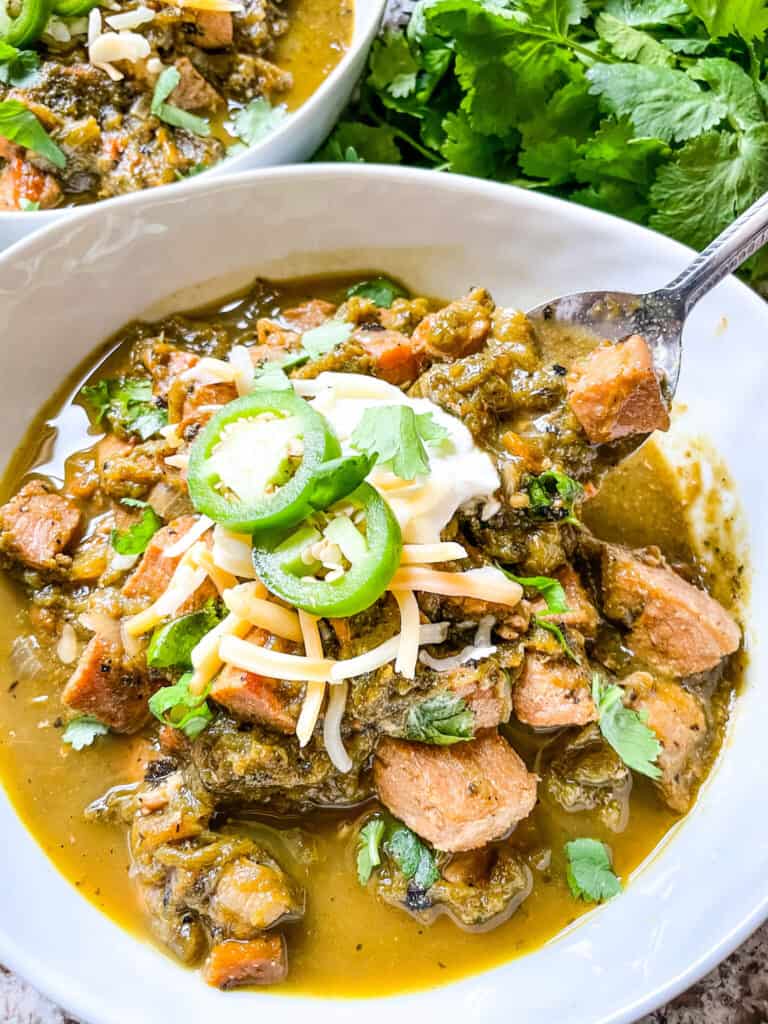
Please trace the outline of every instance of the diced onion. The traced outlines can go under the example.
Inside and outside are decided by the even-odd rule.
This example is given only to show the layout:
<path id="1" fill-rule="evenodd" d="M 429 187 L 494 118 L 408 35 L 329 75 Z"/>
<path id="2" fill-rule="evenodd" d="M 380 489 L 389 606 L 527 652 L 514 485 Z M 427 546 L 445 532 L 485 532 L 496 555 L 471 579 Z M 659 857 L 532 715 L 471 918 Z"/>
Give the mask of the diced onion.
<path id="1" fill-rule="evenodd" d="M 341 731 L 341 725 L 346 705 L 348 685 L 345 681 L 341 685 L 332 687 L 323 725 L 323 737 L 326 750 L 331 761 L 340 772 L 346 773 L 352 769 L 353 764 L 344 746 Z"/>
<path id="2" fill-rule="evenodd" d="M 211 357 L 203 357 L 196 363 L 181 373 L 179 378 L 183 381 L 192 381 L 204 386 L 219 383 L 233 383 L 235 376 L 235 369 L 229 362 Z"/>
<path id="3" fill-rule="evenodd" d="M 249 351 L 245 346 L 235 344 L 230 351 L 228 359 L 233 371 L 233 380 L 240 398 L 247 395 L 253 390 L 254 382 L 254 368 Z"/>
<path id="4" fill-rule="evenodd" d="M 402 550 L 401 565 L 422 565 L 457 560 L 467 558 L 467 553 L 463 546 L 454 542 L 443 542 L 431 544 L 404 544 Z"/>
<path id="5" fill-rule="evenodd" d="M 238 577 L 256 580 L 256 575 L 252 559 L 252 544 L 249 535 L 231 533 L 219 525 L 215 525 L 213 535 L 213 558 L 216 565 Z"/>
<path id="6" fill-rule="evenodd" d="M 388 586 L 390 590 L 409 589 L 448 596 L 474 598 L 485 601 L 515 607 L 521 600 L 523 591 L 521 586 L 508 578 L 498 569 L 488 566 L 478 569 L 474 569 L 463 572 L 447 572 L 418 567 L 406 567 L 398 569 Z"/>
<path id="7" fill-rule="evenodd" d="M 70 623 L 64 623 L 61 634 L 57 647 L 57 655 L 60 661 L 64 664 L 71 664 L 77 659 L 78 653 L 78 643 L 76 634 L 74 629 Z"/>
<path id="8" fill-rule="evenodd" d="M 397 656 L 400 646 L 400 635 L 398 634 L 374 648 L 362 654 L 352 658 L 339 661 L 332 664 L 329 682 L 336 683 L 373 671 L 394 660 Z M 441 643 L 445 640 L 449 623 L 429 623 L 419 626 L 419 645 Z"/>
<path id="9" fill-rule="evenodd" d="M 244 583 L 226 590 L 223 594 L 224 603 L 231 612 L 250 623 L 275 635 L 294 642 L 304 641 L 306 650 L 306 637 L 300 625 L 301 614 L 263 598 L 264 588 L 261 583 Z M 317 657 L 322 658 L 322 649 Z"/>
<path id="10" fill-rule="evenodd" d="M 165 464 L 173 468 L 176 468 L 180 470 L 186 470 L 189 462 L 189 456 L 185 454 L 175 454 L 177 455 L 172 455 L 165 458 Z"/>
<path id="11" fill-rule="evenodd" d="M 180 557 L 213 526 L 213 521 L 207 516 L 201 515 L 193 525 L 176 541 L 164 550 L 162 554 L 164 558 L 176 558 Z"/>
<path id="12" fill-rule="evenodd" d="M 492 641 L 491 636 L 493 627 L 496 623 L 496 618 L 491 615 L 486 615 L 479 620 L 476 633 L 474 639 L 474 645 L 478 647 L 487 647 L 492 645 Z"/>
<path id="13" fill-rule="evenodd" d="M 118 621 L 104 612 L 98 611 L 80 613 L 79 620 L 80 624 L 89 630 L 97 634 L 110 642 L 118 642 L 120 637 L 120 625 Z"/>
<path id="14" fill-rule="evenodd" d="M 308 682 L 306 688 L 305 695 L 296 727 L 296 734 L 301 748 L 307 745 L 312 736 L 321 710 L 326 688 L 325 682 Z M 304 643 L 305 653 L 308 657 L 323 658 L 322 642 L 317 624 L 317 618 L 300 609 L 298 615 Z"/>
<path id="15" fill-rule="evenodd" d="M 189 691 L 194 695 L 200 695 L 222 666 L 222 661 L 219 655 L 219 642 L 224 635 L 243 637 L 253 628 L 249 622 L 230 613 L 227 617 L 202 638 L 191 652 L 191 659 L 193 667 L 193 673 L 189 683 Z"/>
<path id="16" fill-rule="evenodd" d="M 90 63 L 106 71 L 113 80 L 117 81 L 123 77 L 122 73 L 111 66 L 113 61 L 124 60 L 134 63 L 147 57 L 150 52 L 150 45 L 147 39 L 140 34 L 128 31 L 122 31 L 118 33 L 110 32 L 100 34 L 91 42 L 88 49 Z"/>
<path id="17" fill-rule="evenodd" d="M 244 670 L 269 677 L 295 681 L 327 681 L 334 662 L 324 658 L 312 658 L 271 650 L 232 636 L 225 636 L 220 642 L 219 653 L 223 662 Z"/>
<path id="18" fill-rule="evenodd" d="M 401 622 L 400 640 L 395 665 L 395 671 L 410 679 L 414 678 L 419 649 L 419 632 L 420 618 L 419 607 L 413 591 L 405 591 L 395 590 L 393 594 L 400 610 Z"/>

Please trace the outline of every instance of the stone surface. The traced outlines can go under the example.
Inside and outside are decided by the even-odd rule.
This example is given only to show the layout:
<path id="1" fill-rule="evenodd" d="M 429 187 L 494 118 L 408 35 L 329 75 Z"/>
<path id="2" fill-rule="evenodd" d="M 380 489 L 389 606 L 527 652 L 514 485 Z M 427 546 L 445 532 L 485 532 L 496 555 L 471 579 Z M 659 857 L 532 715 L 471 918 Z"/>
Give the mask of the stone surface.
<path id="1" fill-rule="evenodd" d="M 757 931 L 738 951 L 695 986 L 668 1005 L 643 1018 L 636 1024 L 768 1024 L 768 924 Z M 77 1024 L 19 978 L 0 968 L 0 1024 Z"/>

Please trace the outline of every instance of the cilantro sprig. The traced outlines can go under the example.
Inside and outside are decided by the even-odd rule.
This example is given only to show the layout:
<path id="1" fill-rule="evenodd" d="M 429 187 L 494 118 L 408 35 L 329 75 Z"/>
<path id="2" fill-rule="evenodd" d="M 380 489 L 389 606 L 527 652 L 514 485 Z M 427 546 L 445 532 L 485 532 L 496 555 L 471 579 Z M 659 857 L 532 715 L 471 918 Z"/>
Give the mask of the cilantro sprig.
<path id="1" fill-rule="evenodd" d="M 372 47 L 362 91 L 318 155 L 318 159 L 412 164 L 508 182 L 553 194 L 648 225 L 700 249 L 768 188 L 768 48 L 768 8 L 764 0 L 573 0 L 419 0 L 407 28 L 386 33 Z M 744 270 L 755 280 L 768 275 L 768 252 L 764 249 Z"/>
<path id="2" fill-rule="evenodd" d="M 569 887 L 574 898 L 590 902 L 602 902 L 612 898 L 621 892 L 621 883 L 613 871 L 609 849 L 603 842 L 590 838 L 580 838 L 566 843 L 565 847 L 567 859 L 567 879 Z"/>
<path id="3" fill-rule="evenodd" d="M 408 405 L 381 405 L 367 408 L 350 438 L 351 444 L 359 450 L 376 456 L 379 464 L 390 464 L 394 474 L 404 480 L 412 480 L 419 476 L 427 475 L 430 471 L 429 456 L 426 444 L 438 445 L 448 440 L 448 431 L 438 423 L 431 412 L 418 414 Z"/>
<path id="4" fill-rule="evenodd" d="M 655 733 L 647 725 L 647 712 L 638 712 L 623 706 L 623 689 L 616 684 L 606 685 L 598 672 L 592 675 L 592 696 L 599 715 L 599 727 L 602 735 L 629 768 L 654 780 L 660 779 L 662 773 L 657 763 L 662 747 Z"/>
<path id="5" fill-rule="evenodd" d="M 109 733 L 109 727 L 95 717 L 88 715 L 81 715 L 69 721 L 62 735 L 62 741 L 70 746 L 76 751 L 80 751 L 86 747 L 92 745 L 98 737 Z"/>
<path id="6" fill-rule="evenodd" d="M 163 723 L 181 731 L 189 738 L 193 739 L 206 729 L 213 719 L 214 714 L 206 699 L 209 687 L 199 696 L 191 694 L 189 690 L 189 683 L 192 677 L 192 673 L 186 673 L 175 684 L 163 687 L 154 693 L 149 700 L 149 708 L 152 714 Z"/>
<path id="7" fill-rule="evenodd" d="M 168 97 L 172 94 L 181 81 L 181 75 L 176 67 L 171 66 L 164 69 L 159 76 L 156 83 L 151 103 L 151 113 L 169 125 L 183 129 L 191 133 L 203 137 L 210 136 L 210 124 L 207 119 L 200 117 L 167 102 Z"/>
<path id="8" fill-rule="evenodd" d="M 123 531 L 112 530 L 110 536 L 110 542 L 114 550 L 120 555 L 130 556 L 143 554 L 155 533 L 163 526 L 163 520 L 148 503 L 137 499 L 125 498 L 122 502 L 125 506 L 141 509 L 141 516 L 139 520 Z"/>
<path id="9" fill-rule="evenodd" d="M 347 298 L 356 297 L 368 298 L 381 308 L 390 308 L 396 298 L 406 298 L 408 294 L 399 284 L 384 276 L 377 277 L 359 282 L 347 289 Z"/>
<path id="10" fill-rule="evenodd" d="M 59 169 L 65 169 L 67 161 L 64 152 L 50 137 L 40 121 L 28 107 L 18 100 L 7 99 L 0 102 L 0 137 L 16 143 L 47 159 Z M 10 82 L 11 73 L 10 68 L 18 58 L 17 57 L 8 62 L 8 78 Z"/>
<path id="11" fill-rule="evenodd" d="M 240 143 L 236 143 L 229 147 L 227 155 L 234 155 L 247 149 L 263 139 L 274 131 L 288 116 L 287 107 L 283 104 L 273 107 L 265 97 L 258 97 L 237 111 L 229 127 L 233 135 L 240 139 Z"/>
<path id="12" fill-rule="evenodd" d="M 99 425 L 105 418 L 113 429 L 129 434 L 136 434 L 143 440 L 147 440 L 167 424 L 167 412 L 153 402 L 151 381 L 147 378 L 120 378 L 111 380 L 103 379 L 94 384 L 83 387 L 80 392 L 80 397 L 93 409 L 95 422 Z"/>
<path id="13" fill-rule="evenodd" d="M 425 892 L 438 880 L 439 876 L 434 853 L 414 832 L 397 820 L 376 815 L 368 820 L 358 833 L 357 856 L 358 879 L 361 885 L 366 885 L 370 879 L 374 870 L 382 864 L 382 853 L 387 855 L 414 889 Z"/>
<path id="14" fill-rule="evenodd" d="M 468 707 L 464 699 L 455 694 L 443 692 L 411 706 L 408 712 L 405 725 L 405 736 L 410 740 L 436 745 L 445 746 L 472 739 L 475 731 L 475 717 L 472 709 Z"/>

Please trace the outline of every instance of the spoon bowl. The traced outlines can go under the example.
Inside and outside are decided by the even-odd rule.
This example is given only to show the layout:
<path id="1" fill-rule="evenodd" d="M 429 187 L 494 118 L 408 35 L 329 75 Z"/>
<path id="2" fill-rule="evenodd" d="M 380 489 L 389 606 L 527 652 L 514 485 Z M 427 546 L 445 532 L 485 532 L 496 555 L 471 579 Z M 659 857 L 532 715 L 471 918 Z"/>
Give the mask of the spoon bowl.
<path id="1" fill-rule="evenodd" d="M 533 321 L 558 322 L 588 331 L 598 339 L 618 342 L 634 334 L 642 335 L 649 347 L 665 399 L 670 404 L 677 388 L 681 364 L 683 333 L 686 318 L 698 301 L 731 272 L 735 270 L 768 241 L 768 192 L 733 222 L 692 261 L 674 280 L 661 289 L 643 294 L 609 291 L 589 291 L 560 296 L 529 310 L 527 316 Z"/>

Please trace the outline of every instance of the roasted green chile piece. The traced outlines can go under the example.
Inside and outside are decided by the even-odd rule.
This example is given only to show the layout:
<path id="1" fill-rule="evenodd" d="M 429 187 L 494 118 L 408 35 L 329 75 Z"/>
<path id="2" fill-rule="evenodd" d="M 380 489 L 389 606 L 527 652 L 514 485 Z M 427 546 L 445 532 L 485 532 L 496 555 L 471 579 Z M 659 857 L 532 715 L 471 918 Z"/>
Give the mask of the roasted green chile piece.
<path id="1" fill-rule="evenodd" d="M 290 390 L 256 392 L 228 403 L 209 421 L 192 446 L 188 471 L 188 484 L 191 499 L 196 509 L 230 530 L 247 533 L 296 525 L 318 506 L 318 498 L 332 503 L 360 483 L 363 461 L 353 456 L 353 466 L 347 465 L 350 460 L 340 459 L 340 446 L 327 421 L 305 401 Z M 252 420 L 264 414 L 271 414 L 280 418 L 292 417 L 300 421 L 303 453 L 295 471 L 283 484 L 276 481 L 273 493 L 263 492 L 258 499 L 243 500 L 233 493 L 225 491 L 212 458 L 223 437 L 241 421 Z M 257 450 L 251 453 L 255 465 L 265 454 Z M 330 475 L 326 469 L 330 460 L 332 468 Z"/>
<path id="2" fill-rule="evenodd" d="M 296 607 L 320 616 L 345 617 L 359 613 L 372 605 L 384 591 L 399 565 L 402 549 L 402 539 L 399 525 L 386 501 L 368 483 L 363 483 L 344 500 L 364 511 L 366 536 L 360 552 L 352 555 L 348 569 L 336 579 L 313 578 L 312 574 L 320 565 L 306 559 L 305 552 L 322 535 L 310 523 L 293 532 L 282 531 L 254 536 L 253 559 L 258 577 L 272 593 Z"/>

